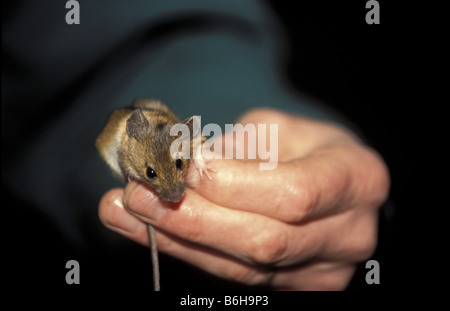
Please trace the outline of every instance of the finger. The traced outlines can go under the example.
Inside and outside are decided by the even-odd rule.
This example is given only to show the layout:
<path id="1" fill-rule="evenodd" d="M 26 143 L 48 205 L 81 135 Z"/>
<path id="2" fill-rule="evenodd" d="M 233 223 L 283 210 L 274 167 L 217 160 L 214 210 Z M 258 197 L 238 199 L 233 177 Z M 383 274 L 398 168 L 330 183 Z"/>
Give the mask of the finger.
<path id="1" fill-rule="evenodd" d="M 297 222 L 338 213 L 356 203 L 363 205 L 379 205 L 385 198 L 387 186 L 386 169 L 376 154 L 364 148 L 348 143 L 343 143 L 318 150 L 307 157 L 287 162 L 280 162 L 275 170 L 260 170 L 258 161 L 228 160 L 211 160 L 207 164 L 215 170 L 212 182 L 204 179 L 196 190 L 207 199 L 219 205 L 250 212 L 258 213 L 287 222 Z"/>
<path id="2" fill-rule="evenodd" d="M 352 262 L 360 261 L 370 257 L 376 245 L 376 219 L 371 210 L 362 209 L 340 214 L 339 217 L 324 218 L 302 225 L 286 225 L 279 227 L 271 226 L 268 222 L 262 230 L 258 225 L 254 226 L 257 222 L 248 222 L 246 226 L 238 223 L 236 227 L 231 229 L 221 224 L 205 226 L 210 223 L 207 216 L 200 207 L 198 216 L 193 216 L 190 210 L 181 208 L 177 210 L 168 209 L 167 214 L 172 214 L 159 224 L 167 238 L 159 246 L 161 250 L 194 264 L 202 265 L 202 253 L 212 254 L 217 257 L 240 264 L 230 266 L 227 275 L 239 275 L 241 279 L 251 280 L 254 275 L 260 275 L 262 271 L 244 270 L 243 265 L 248 268 L 255 263 L 281 267 L 313 259 L 318 260 Z M 104 196 L 101 202 L 99 211 L 102 221 L 110 228 L 147 246 L 148 242 L 145 224 L 134 217 L 123 207 L 121 198 L 122 190 L 113 190 Z M 259 232 L 263 233 L 256 237 L 246 234 L 247 230 L 241 230 L 250 224 Z M 137 202 L 150 202 L 154 205 L 157 201 L 147 200 L 137 192 L 135 201 L 131 200 L 133 206 Z M 245 263 L 223 254 L 227 253 L 232 255 L 241 253 L 245 255 L 234 256 L 247 262 Z M 192 234 L 197 227 L 207 229 L 197 233 Z M 145 217 L 151 221 L 152 214 L 147 212 Z M 266 233 L 270 233 L 271 238 L 265 239 Z M 209 271 L 216 274 L 215 270 L 211 267 Z M 190 195 L 186 200 L 194 201 Z M 243 212 L 231 211 L 235 213 L 248 214 Z M 151 210 L 148 205 L 143 210 Z M 176 234 L 186 234 L 177 237 Z M 167 228 L 167 223 L 172 228 Z M 272 220 L 273 223 L 280 223 Z"/>
<path id="3" fill-rule="evenodd" d="M 156 229 L 156 237 L 159 250 L 169 255 L 173 256 L 204 270 L 219 277 L 249 285 L 256 285 L 261 283 L 267 278 L 268 272 L 266 269 L 253 266 L 221 253 L 195 244 L 173 236 L 163 231 Z M 102 198 L 99 209 L 100 220 L 109 228 L 141 244 L 148 246 L 149 243 L 146 224 L 130 214 L 122 204 L 123 189 L 115 189 L 110 191 Z"/>
<path id="4" fill-rule="evenodd" d="M 101 221 L 105 226 L 127 237 L 137 241 L 136 234 L 140 233 L 143 227 L 146 227 L 144 223 L 128 212 L 123 205 L 123 197 L 124 189 L 114 189 L 107 192 L 102 198 L 100 202 L 98 214 Z"/>
<path id="5" fill-rule="evenodd" d="M 258 285 L 263 283 L 267 278 L 269 272 L 262 268 L 257 268 L 215 251 L 182 240 L 160 230 L 156 230 L 156 235 L 159 251 L 180 259 L 218 277 L 248 285 Z M 275 288 L 291 290 L 341 290 L 346 287 L 355 268 L 351 265 L 346 266 L 333 263 L 328 264 L 320 262 L 303 265 L 297 265 L 293 268 L 283 268 L 276 270 L 274 276 L 269 285 Z M 111 191 L 105 197 L 101 205 L 100 212 L 102 221 L 111 229 L 139 243 L 148 246 L 149 244 L 146 225 L 127 212 L 121 203 L 121 198 L 122 191 Z"/>
<path id="6" fill-rule="evenodd" d="M 259 268 L 237 260 L 222 253 L 188 242 L 157 229 L 156 235 L 159 251 L 180 259 L 216 276 L 249 285 L 260 285 L 267 279 L 268 271 L 263 268 Z M 282 268 L 277 269 L 269 285 L 279 289 L 298 290 L 340 290 L 346 287 L 354 271 L 354 265 L 322 262 L 314 262 L 308 264 Z M 146 225 L 127 212 L 122 203 L 123 190 L 117 189 L 109 192 L 104 196 L 101 202 L 99 212 L 101 220 L 107 227 L 141 244 L 148 246 L 149 244 Z"/>
<path id="7" fill-rule="evenodd" d="M 290 263 L 300 259 L 311 258 L 317 254 L 325 240 L 320 238 L 322 234 L 315 231 L 312 235 L 310 230 L 294 230 L 297 226 L 284 223 L 259 214 L 225 208 L 210 202 L 193 191 L 188 191 L 179 205 L 170 207 L 165 203 L 154 199 L 155 195 L 144 185 L 129 183 L 125 190 L 124 203 L 130 211 L 159 229 L 186 240 L 227 254 L 245 262 L 263 264 Z M 302 251 L 292 252 L 293 247 Z"/>
<path id="8" fill-rule="evenodd" d="M 167 254 L 180 259 L 218 277 L 248 285 L 258 285 L 263 283 L 267 278 L 269 271 L 265 268 L 249 264 L 215 250 L 197 245 L 173 236 L 163 231 L 156 230 L 158 247 L 161 251 Z"/>
<path id="9" fill-rule="evenodd" d="M 285 290 L 291 290 L 328 291 L 344 290 L 348 285 L 355 271 L 355 267 L 354 264 L 335 262 L 313 262 L 308 264 L 276 270 L 273 278 L 271 282 L 272 286 Z"/>

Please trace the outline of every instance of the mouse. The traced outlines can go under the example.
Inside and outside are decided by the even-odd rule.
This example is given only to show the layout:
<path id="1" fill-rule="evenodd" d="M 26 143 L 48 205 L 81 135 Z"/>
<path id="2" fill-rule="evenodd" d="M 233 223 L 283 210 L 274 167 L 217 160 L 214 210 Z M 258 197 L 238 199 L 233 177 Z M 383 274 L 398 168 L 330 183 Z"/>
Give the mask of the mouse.
<path id="1" fill-rule="evenodd" d="M 102 159 L 107 163 L 113 174 L 127 182 L 134 180 L 144 183 L 155 192 L 162 200 L 176 203 L 180 202 L 185 192 L 186 187 L 190 186 L 187 180 L 187 171 L 192 161 L 194 163 L 201 178 L 205 176 L 211 179 L 210 173 L 215 171 L 208 167 L 201 153 L 201 148 L 205 139 L 194 125 L 195 116 L 186 119 L 179 123 L 175 113 L 166 105 L 159 100 L 151 99 L 140 99 L 133 102 L 131 107 L 122 108 L 113 111 L 106 125 L 96 140 L 95 145 Z M 153 268 L 153 277 L 154 291 L 160 291 L 160 283 L 158 253 L 154 227 L 147 222 L 147 228 Z M 186 156 L 171 149 L 171 145 L 183 135 L 170 135 L 170 130 L 176 124 L 183 124 L 187 126 L 191 134 L 188 141 L 190 153 Z M 200 135 L 201 144 L 192 143 Z"/>
<path id="2" fill-rule="evenodd" d="M 166 105 L 159 100 L 149 99 L 140 99 L 135 101 L 131 107 L 114 110 L 105 127 L 96 140 L 96 147 L 100 155 L 111 169 L 114 175 L 128 181 L 133 179 L 144 183 L 157 193 L 161 199 L 175 203 L 179 202 L 183 196 L 186 188 L 190 185 L 185 180 L 194 150 L 193 137 L 200 132 L 193 133 L 193 123 L 195 116 L 179 122 L 174 112 Z M 190 149 L 190 155 L 187 159 L 182 156 L 177 157 L 170 152 L 170 145 L 181 136 L 170 136 L 170 129 L 177 123 L 186 124 L 191 132 Z M 205 176 L 211 179 L 210 171 L 200 151 L 200 157 L 192 159 L 201 178 Z M 205 137 L 201 137 L 201 143 L 205 141 Z"/>

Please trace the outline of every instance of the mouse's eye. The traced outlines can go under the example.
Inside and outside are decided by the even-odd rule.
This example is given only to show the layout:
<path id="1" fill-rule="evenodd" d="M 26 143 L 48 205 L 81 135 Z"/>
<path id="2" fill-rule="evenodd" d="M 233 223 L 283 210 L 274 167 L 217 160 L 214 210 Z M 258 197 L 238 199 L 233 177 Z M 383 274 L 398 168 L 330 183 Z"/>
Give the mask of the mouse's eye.
<path id="1" fill-rule="evenodd" d="M 181 159 L 178 159 L 175 161 L 176 167 L 179 171 L 180 170 L 183 168 L 183 163 Z"/>
<path id="2" fill-rule="evenodd" d="M 152 179 L 156 178 L 157 176 L 156 172 L 151 167 L 147 167 L 146 173 L 149 178 Z"/>

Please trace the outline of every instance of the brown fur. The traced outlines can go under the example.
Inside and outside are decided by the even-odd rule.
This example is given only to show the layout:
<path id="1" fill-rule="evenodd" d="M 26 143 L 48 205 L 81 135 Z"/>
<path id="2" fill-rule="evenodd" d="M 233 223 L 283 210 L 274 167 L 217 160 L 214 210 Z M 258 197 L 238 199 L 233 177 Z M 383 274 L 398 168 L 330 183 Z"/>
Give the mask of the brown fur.
<path id="1" fill-rule="evenodd" d="M 164 200 L 178 202 L 183 195 L 186 186 L 185 179 L 190 159 L 181 159 L 183 163 L 181 170 L 177 168 L 174 160 L 170 154 L 170 146 L 177 137 L 170 136 L 170 128 L 178 121 L 173 111 L 159 101 L 151 100 L 137 100 L 131 108 L 120 109 L 113 112 L 106 126 L 97 139 L 96 146 L 101 156 L 108 164 L 115 174 L 127 179 L 136 179 L 146 184 L 156 191 Z M 149 166 L 156 172 L 156 178 L 151 178 L 146 174 Z M 190 118 L 183 122 L 189 124 Z"/>

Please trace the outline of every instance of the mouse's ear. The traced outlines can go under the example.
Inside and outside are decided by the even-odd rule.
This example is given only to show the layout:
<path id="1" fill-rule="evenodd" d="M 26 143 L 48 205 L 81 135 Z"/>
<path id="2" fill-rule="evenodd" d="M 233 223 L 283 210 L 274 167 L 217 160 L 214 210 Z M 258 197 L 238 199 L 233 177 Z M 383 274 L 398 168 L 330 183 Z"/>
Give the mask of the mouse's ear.
<path id="1" fill-rule="evenodd" d="M 135 109 L 131 114 L 127 121 L 126 128 L 127 132 L 130 137 L 133 137 L 139 140 L 147 133 L 149 126 L 149 122 L 146 118 L 144 114 L 142 113 L 141 109 Z"/>
<path id="2" fill-rule="evenodd" d="M 193 139 L 201 135 L 201 121 L 199 116 L 194 116 L 184 120 L 182 123 L 188 126 L 189 129 Z"/>

